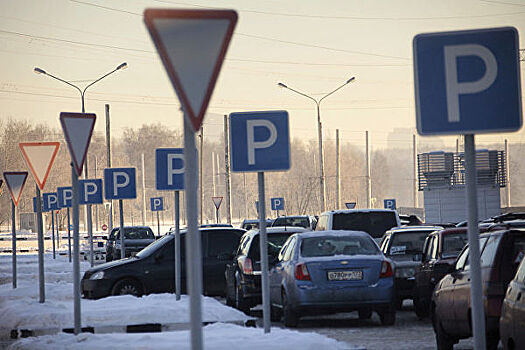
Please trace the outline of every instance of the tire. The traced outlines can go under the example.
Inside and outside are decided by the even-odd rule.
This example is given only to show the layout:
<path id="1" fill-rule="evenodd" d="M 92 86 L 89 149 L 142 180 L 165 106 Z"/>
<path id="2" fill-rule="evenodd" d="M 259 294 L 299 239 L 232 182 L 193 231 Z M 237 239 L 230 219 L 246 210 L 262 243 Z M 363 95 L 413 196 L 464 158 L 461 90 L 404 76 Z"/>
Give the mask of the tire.
<path id="1" fill-rule="evenodd" d="M 293 328 L 297 327 L 299 321 L 299 317 L 297 313 L 292 309 L 288 301 L 288 299 L 285 293 L 283 292 L 282 296 L 283 314 L 283 322 L 286 327 Z"/>
<path id="2" fill-rule="evenodd" d="M 271 304 L 270 307 L 270 318 L 271 322 L 280 322 L 281 320 L 282 314 L 281 310 L 277 307 Z"/>
<path id="3" fill-rule="evenodd" d="M 359 319 L 361 320 L 365 320 L 370 319 L 372 315 L 372 311 L 369 309 L 361 309 L 359 310 L 358 311 Z"/>
<path id="4" fill-rule="evenodd" d="M 427 302 L 421 301 L 418 297 L 414 297 L 414 310 L 416 314 L 419 319 L 423 319 L 429 317 L 430 311 L 430 307 Z"/>
<path id="5" fill-rule="evenodd" d="M 453 345 L 455 344 L 455 340 L 451 337 L 444 331 L 440 322 L 434 314 L 433 316 L 433 320 L 434 328 L 436 339 L 437 350 L 453 350 Z"/>
<path id="6" fill-rule="evenodd" d="M 142 289 L 139 283 L 136 281 L 132 279 L 124 279 L 117 282 L 112 289 L 112 295 L 127 295 L 127 294 L 136 296 L 140 296 L 143 294 Z"/>
<path id="7" fill-rule="evenodd" d="M 489 350 L 497 350 L 500 338 L 499 340 L 499 338 L 498 334 L 487 334 L 486 339 L 486 349 Z"/>
<path id="8" fill-rule="evenodd" d="M 401 299 L 397 297 L 396 297 L 394 301 L 394 306 L 396 310 L 401 310 L 403 305 L 403 299 Z"/>
<path id="9" fill-rule="evenodd" d="M 396 316 L 396 312 L 394 308 L 387 308 L 389 309 L 382 310 L 379 314 L 380 320 L 382 325 L 385 326 L 390 326 L 395 324 Z"/>
<path id="10" fill-rule="evenodd" d="M 245 313 L 247 315 L 250 309 L 248 302 L 248 301 L 244 296 L 242 291 L 242 287 L 238 280 L 237 282 L 236 280 L 235 293 L 234 306 L 239 310 Z"/>

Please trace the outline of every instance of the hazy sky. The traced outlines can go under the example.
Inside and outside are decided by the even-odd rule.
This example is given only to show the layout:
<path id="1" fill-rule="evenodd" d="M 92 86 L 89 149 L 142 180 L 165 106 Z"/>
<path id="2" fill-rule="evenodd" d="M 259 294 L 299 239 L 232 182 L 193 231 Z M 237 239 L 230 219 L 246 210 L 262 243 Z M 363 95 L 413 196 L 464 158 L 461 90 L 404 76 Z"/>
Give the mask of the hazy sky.
<path id="1" fill-rule="evenodd" d="M 317 134 L 315 107 L 312 101 L 276 86 L 280 82 L 317 98 L 331 91 L 354 75 L 357 80 L 323 101 L 321 114 L 326 140 L 334 139 L 335 128 L 341 129 L 343 140 L 350 142 L 362 142 L 364 130 L 369 130 L 378 147 L 386 145 L 386 135 L 392 128 L 415 128 L 412 59 L 412 40 L 415 34 L 426 32 L 508 26 L 515 26 L 520 33 L 520 47 L 525 47 L 525 0 L 486 1 L 482 0 L 454 1 L 355 1 L 271 0 L 245 1 L 159 0 L 155 1 L 123 0 L 104 1 L 90 0 L 1 0 L 0 5 L 0 117 L 41 121 L 57 127 L 60 111 L 80 111 L 80 97 L 76 90 L 51 78 L 33 73 L 33 68 L 38 67 L 82 87 L 124 62 L 128 63 L 129 69 L 116 73 L 90 88 L 86 95 L 86 111 L 96 113 L 99 118 L 95 130 L 103 131 L 104 103 L 111 104 L 112 130 L 117 136 L 123 127 L 155 122 L 178 128 L 181 124 L 177 98 L 147 32 L 142 19 L 143 9 L 151 7 L 192 8 L 214 7 L 236 9 L 239 20 L 212 98 L 205 123 L 205 134 L 218 135 L 222 130 L 222 115 L 238 111 L 286 109 L 290 114 L 292 136 L 313 139 Z M 499 141 L 506 137 L 512 142 L 525 141 L 524 131 L 512 134 L 481 137 L 477 140 Z M 409 145 L 411 141 L 408 137 L 402 143 Z"/>

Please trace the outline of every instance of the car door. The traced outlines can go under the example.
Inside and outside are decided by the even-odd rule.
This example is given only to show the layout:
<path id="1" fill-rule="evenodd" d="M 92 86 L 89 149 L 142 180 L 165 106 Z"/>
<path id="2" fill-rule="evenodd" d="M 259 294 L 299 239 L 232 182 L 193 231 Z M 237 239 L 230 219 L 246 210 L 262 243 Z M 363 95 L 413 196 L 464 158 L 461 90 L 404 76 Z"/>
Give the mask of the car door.
<path id="1" fill-rule="evenodd" d="M 147 291 L 155 293 L 173 292 L 175 283 L 174 280 L 174 240 L 172 238 L 165 244 L 156 252 L 155 252 L 149 257 L 144 260 L 144 283 Z"/>
<path id="2" fill-rule="evenodd" d="M 516 349 L 521 349 L 525 348 L 525 279 L 525 262 L 522 262 L 519 270 L 518 270 L 514 285 L 517 290 L 515 291 L 512 310 L 513 329 L 512 331 L 515 342 Z"/>
<path id="3" fill-rule="evenodd" d="M 283 259 L 289 246 L 289 244 L 292 239 L 293 238 L 289 238 L 283 245 L 278 255 L 276 264 L 271 268 L 269 273 L 270 295 L 270 299 L 272 304 L 277 305 L 281 305 L 281 287 L 282 277 L 283 263 Z"/>
<path id="4" fill-rule="evenodd" d="M 416 270 L 416 292 L 419 298 L 423 301 L 429 301 L 431 296 L 430 281 L 430 272 L 431 250 L 433 241 L 437 236 L 432 235 L 427 237 L 424 244 L 422 258 L 422 262 Z"/>
<path id="5" fill-rule="evenodd" d="M 241 236 L 244 231 L 234 230 L 205 230 L 203 237 L 203 246 L 205 247 L 203 263 L 203 285 L 205 293 L 209 295 L 224 295 L 226 286 L 225 277 L 226 264 L 231 261 L 232 254 L 239 245 L 239 241 Z"/>

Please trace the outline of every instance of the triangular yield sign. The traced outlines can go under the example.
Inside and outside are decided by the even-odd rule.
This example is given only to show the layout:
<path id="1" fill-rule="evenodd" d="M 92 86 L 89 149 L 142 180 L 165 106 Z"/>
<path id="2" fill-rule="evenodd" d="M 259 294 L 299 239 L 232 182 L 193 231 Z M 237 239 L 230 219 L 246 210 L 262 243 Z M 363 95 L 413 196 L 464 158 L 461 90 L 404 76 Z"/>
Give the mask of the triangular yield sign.
<path id="1" fill-rule="evenodd" d="M 6 184 L 8 188 L 15 207 L 17 206 L 21 196 L 28 174 L 28 172 L 4 172 L 3 174 Z"/>
<path id="2" fill-rule="evenodd" d="M 232 10 L 184 10 L 146 9 L 144 13 L 145 23 L 180 101 L 186 116 L 196 132 L 200 128 L 220 70 L 237 21 L 237 13 Z"/>
<path id="3" fill-rule="evenodd" d="M 65 137 L 73 163 L 77 172 L 77 175 L 81 175 L 83 166 L 88 150 L 96 118 L 96 114 L 86 113 L 72 113 L 62 112 L 60 115 L 60 120 Z"/>
<path id="4" fill-rule="evenodd" d="M 58 152 L 60 146 L 60 142 L 21 142 L 19 145 L 27 165 L 33 176 L 35 181 L 41 190 L 43 190 L 52 166 Z"/>
<path id="5" fill-rule="evenodd" d="M 216 209 L 220 209 L 219 208 L 222 202 L 223 197 L 212 197 L 212 201 L 213 201 L 216 208 Z"/>

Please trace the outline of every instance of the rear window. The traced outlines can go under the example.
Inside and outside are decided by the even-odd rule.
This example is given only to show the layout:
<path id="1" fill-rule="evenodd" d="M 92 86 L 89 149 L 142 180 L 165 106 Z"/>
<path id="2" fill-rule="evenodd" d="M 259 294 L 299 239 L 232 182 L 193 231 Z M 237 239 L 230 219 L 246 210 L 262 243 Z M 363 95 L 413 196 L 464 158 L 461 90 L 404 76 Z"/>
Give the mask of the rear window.
<path id="1" fill-rule="evenodd" d="M 124 235 L 125 239 L 131 239 L 135 240 L 146 239 L 150 239 L 154 240 L 155 238 L 154 234 L 150 228 L 124 228 Z M 120 231 L 117 231 L 117 238 L 115 239 L 119 240 L 120 238 Z"/>
<path id="2" fill-rule="evenodd" d="M 282 233 L 273 233 L 267 235 L 268 243 L 268 254 L 276 256 L 279 252 L 286 241 L 291 235 L 296 232 L 284 232 Z M 255 258 L 253 259 L 260 260 L 260 248 L 259 235 L 256 235 L 251 242 L 249 256 Z"/>
<path id="3" fill-rule="evenodd" d="M 424 243 L 427 236 L 429 235 L 430 231 L 414 231 L 412 232 L 394 233 L 391 237 L 391 241 L 390 248 L 388 254 L 391 255 L 413 255 L 422 253 Z"/>
<path id="4" fill-rule="evenodd" d="M 306 257 L 316 257 L 342 255 L 377 255 L 379 251 L 375 243 L 369 237 L 349 236 L 324 236 L 319 237 L 303 238 L 301 245 L 301 256 Z"/>
<path id="5" fill-rule="evenodd" d="M 390 212 L 364 212 L 342 213 L 334 214 L 333 217 L 332 229 L 337 230 L 350 230 L 363 231 L 369 233 L 374 238 L 381 238 L 386 231 L 398 225 L 395 212 Z"/>
<path id="6" fill-rule="evenodd" d="M 443 235 L 442 250 L 442 258 L 448 258 L 455 257 L 459 255 L 463 248 L 468 242 L 467 232 L 462 233 L 456 233 Z"/>
<path id="7" fill-rule="evenodd" d="M 308 228 L 309 226 L 309 222 L 308 218 L 300 217 L 282 217 L 274 220 L 272 226 L 286 226 L 299 227 Z"/>

